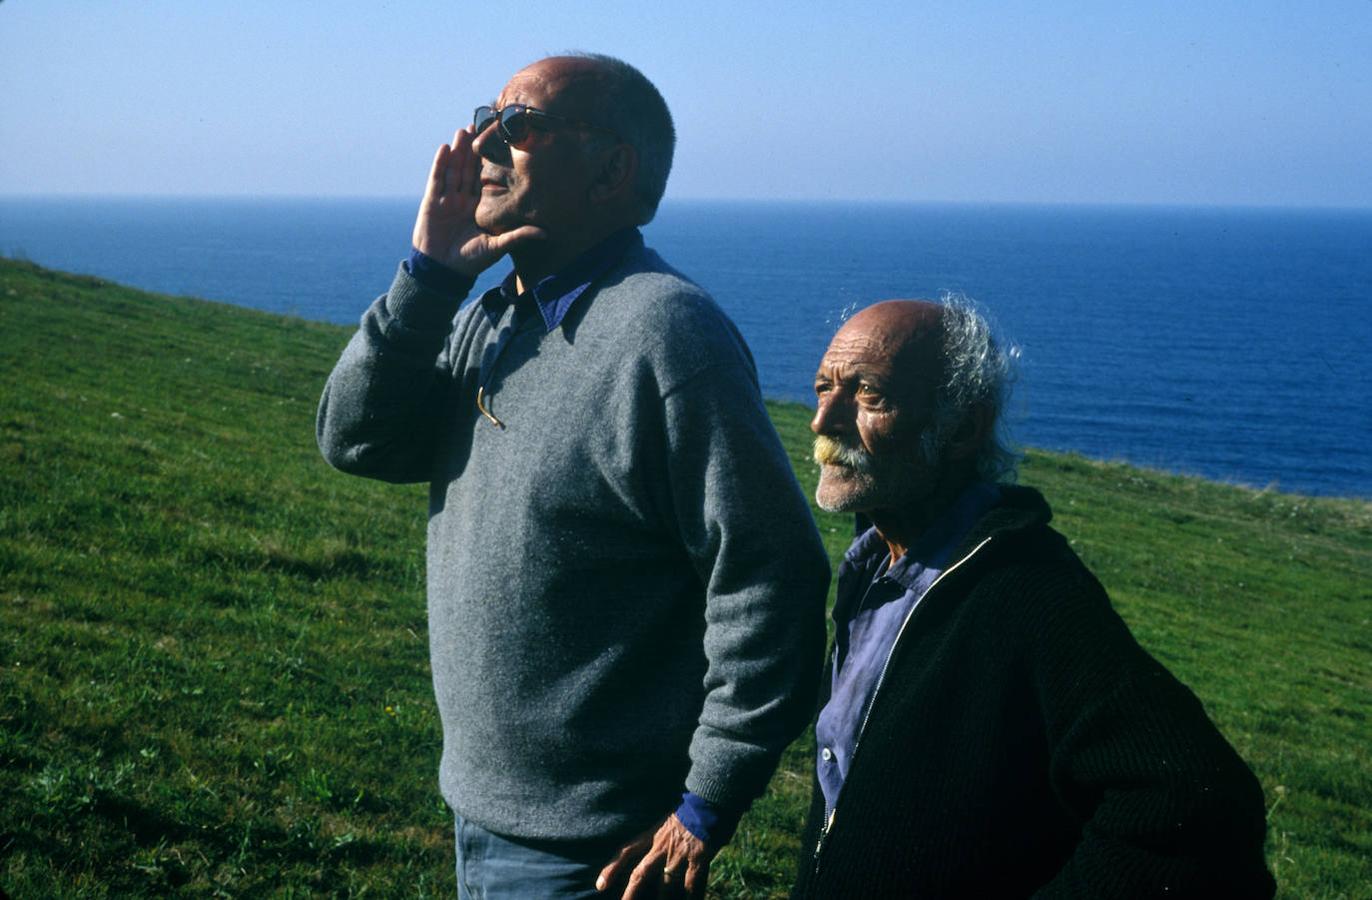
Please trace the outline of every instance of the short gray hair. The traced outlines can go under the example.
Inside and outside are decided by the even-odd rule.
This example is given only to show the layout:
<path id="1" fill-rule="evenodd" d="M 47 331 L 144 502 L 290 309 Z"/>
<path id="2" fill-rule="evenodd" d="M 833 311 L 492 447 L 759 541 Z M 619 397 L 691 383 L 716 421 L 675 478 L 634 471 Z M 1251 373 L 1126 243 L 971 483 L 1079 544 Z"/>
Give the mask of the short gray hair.
<path id="1" fill-rule="evenodd" d="M 944 379 L 937 393 L 932 421 L 922 436 L 921 445 L 927 461 L 935 465 L 945 446 L 973 408 L 979 406 L 986 408 L 990 416 L 990 427 L 975 456 L 975 466 L 979 478 L 988 482 L 1015 482 L 1021 454 L 1014 449 L 1005 432 L 1005 413 L 1015 376 L 1015 365 L 1020 349 L 1012 344 L 1004 348 L 996 339 L 987 317 L 970 299 L 958 294 L 943 294 L 939 300 L 943 333 Z"/>
<path id="2" fill-rule="evenodd" d="M 655 86 L 636 67 L 609 55 L 572 51 L 569 56 L 593 61 L 601 66 L 605 74 L 604 87 L 594 99 L 597 123 L 611 130 L 635 149 L 638 159 L 637 181 L 635 186 L 638 202 L 638 225 L 646 224 L 653 219 L 665 190 L 672 163 L 676 138 L 674 124 L 666 102 Z"/>

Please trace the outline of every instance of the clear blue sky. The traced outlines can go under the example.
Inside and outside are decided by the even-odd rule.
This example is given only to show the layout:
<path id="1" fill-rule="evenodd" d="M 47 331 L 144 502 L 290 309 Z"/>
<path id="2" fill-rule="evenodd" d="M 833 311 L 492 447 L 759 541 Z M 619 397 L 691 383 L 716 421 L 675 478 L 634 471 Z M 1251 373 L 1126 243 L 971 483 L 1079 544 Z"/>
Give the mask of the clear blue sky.
<path id="1" fill-rule="evenodd" d="M 1105 3 L 1101 2 L 668 2 L 605 0 L 525 3 L 241 0 L 3 0 L 0 4 L 0 194 L 419 195 L 433 149 L 526 62 L 569 48 L 608 52 L 638 65 L 664 91 L 677 121 L 680 145 L 668 197 L 1304 205 L 1372 207 L 1372 0 Z"/>

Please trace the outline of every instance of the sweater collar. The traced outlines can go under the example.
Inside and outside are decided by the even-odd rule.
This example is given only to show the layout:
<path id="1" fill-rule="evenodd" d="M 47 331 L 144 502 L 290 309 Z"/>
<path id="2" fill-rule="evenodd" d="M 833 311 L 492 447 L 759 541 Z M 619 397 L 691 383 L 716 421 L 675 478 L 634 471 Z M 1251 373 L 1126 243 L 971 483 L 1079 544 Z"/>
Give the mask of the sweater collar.
<path id="1" fill-rule="evenodd" d="M 546 332 L 550 333 L 560 325 L 575 302 L 602 276 L 631 250 L 643 245 L 642 233 L 636 227 L 627 227 L 612 234 L 558 272 L 545 277 L 521 294 L 515 289 L 516 277 L 513 270 L 496 289 L 487 292 L 481 299 L 482 306 L 493 326 L 498 323 L 506 308 L 524 298 L 530 298 L 542 317 Z"/>

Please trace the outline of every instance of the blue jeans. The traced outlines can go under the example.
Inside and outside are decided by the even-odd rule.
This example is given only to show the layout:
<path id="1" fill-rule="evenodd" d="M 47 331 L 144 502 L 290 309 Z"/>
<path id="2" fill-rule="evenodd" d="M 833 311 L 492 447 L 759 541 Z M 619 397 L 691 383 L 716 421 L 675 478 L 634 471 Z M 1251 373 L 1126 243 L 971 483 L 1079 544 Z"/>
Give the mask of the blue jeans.
<path id="1" fill-rule="evenodd" d="M 562 841 L 514 839 L 495 834 L 456 815 L 456 867 L 458 900 L 524 900 L 528 898 L 549 898 L 553 900 L 604 900 L 595 888 L 595 879 L 623 845 L 617 841 L 598 840 Z"/>

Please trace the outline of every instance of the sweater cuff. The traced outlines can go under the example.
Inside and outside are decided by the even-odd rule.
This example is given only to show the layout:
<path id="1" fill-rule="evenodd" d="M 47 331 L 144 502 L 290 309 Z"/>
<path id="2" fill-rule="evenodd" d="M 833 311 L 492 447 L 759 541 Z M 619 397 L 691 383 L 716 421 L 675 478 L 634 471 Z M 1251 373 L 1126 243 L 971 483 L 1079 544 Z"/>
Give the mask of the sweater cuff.
<path id="1" fill-rule="evenodd" d="M 463 298 L 469 293 L 474 284 L 475 279 L 446 266 L 414 247 L 405 263 L 406 269 L 421 285 L 429 290 L 452 297 Z"/>
<path id="2" fill-rule="evenodd" d="M 474 283 L 474 279 L 465 279 L 465 289 L 456 294 L 433 290 L 413 275 L 408 260 L 400 264 L 394 280 L 385 298 L 385 310 L 406 329 L 416 331 L 442 331 L 446 333 L 450 328 L 458 307 Z"/>
<path id="3" fill-rule="evenodd" d="M 682 793 L 682 802 L 674 813 L 684 828 L 699 840 L 713 848 L 723 847 L 732 838 L 743 812 L 720 808 L 690 791 Z"/>

